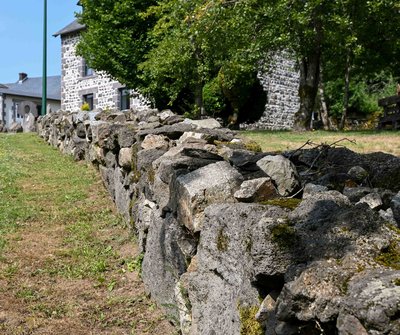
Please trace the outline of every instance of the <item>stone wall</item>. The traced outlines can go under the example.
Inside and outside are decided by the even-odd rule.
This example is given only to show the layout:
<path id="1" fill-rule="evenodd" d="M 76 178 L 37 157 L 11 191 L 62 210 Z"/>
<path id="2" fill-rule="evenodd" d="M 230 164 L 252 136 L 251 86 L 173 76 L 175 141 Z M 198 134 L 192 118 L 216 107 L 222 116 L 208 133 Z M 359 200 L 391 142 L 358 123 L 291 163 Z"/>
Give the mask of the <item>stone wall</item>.
<path id="1" fill-rule="evenodd" d="M 292 129 L 294 122 L 294 115 L 299 109 L 299 98 L 298 94 L 299 84 L 299 72 L 296 68 L 296 63 L 293 57 L 287 52 L 283 52 L 273 56 L 271 63 L 267 69 L 260 71 L 258 77 L 267 95 L 267 101 L 264 113 L 258 121 L 250 124 L 240 124 L 241 129 L 246 129 L 253 130 L 257 129 L 284 130 Z"/>
<path id="2" fill-rule="evenodd" d="M 76 46 L 80 38 L 80 32 L 62 36 L 62 76 L 61 99 L 61 110 L 79 111 L 84 101 L 82 95 L 93 94 L 94 100 L 94 107 L 101 109 L 119 109 L 119 89 L 125 87 L 104 72 L 96 72 L 92 75 L 88 76 L 84 76 L 84 60 L 80 57 L 76 55 Z M 130 102 L 132 107 L 148 106 L 150 102 L 136 92 L 132 91 L 132 96 Z"/>
<path id="3" fill-rule="evenodd" d="M 190 121 L 166 111 L 146 110 L 133 110 L 123 113 L 53 113 L 39 119 L 38 131 L 44 140 L 78 160 L 86 160 L 98 167 L 105 185 L 119 210 L 138 238 L 139 246 L 143 254 L 142 277 L 147 290 L 156 302 L 165 308 L 183 334 L 199 335 L 224 334 L 310 335 L 325 334 L 396 335 L 400 333 L 400 248 L 398 242 L 400 238 L 400 158 L 380 153 L 364 156 L 345 149 L 322 145 L 310 150 L 299 150 L 279 155 L 260 152 L 255 144 L 240 139 L 230 130 L 220 128 L 215 120 Z"/>

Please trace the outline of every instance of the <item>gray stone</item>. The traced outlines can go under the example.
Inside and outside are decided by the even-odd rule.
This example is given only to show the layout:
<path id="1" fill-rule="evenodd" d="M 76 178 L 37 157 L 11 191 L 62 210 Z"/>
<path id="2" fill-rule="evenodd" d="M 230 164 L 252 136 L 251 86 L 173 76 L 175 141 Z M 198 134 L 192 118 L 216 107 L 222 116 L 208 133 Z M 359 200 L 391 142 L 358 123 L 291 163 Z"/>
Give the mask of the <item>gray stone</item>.
<path id="1" fill-rule="evenodd" d="M 185 119 L 184 122 L 185 123 L 193 125 L 198 129 L 207 128 L 207 129 L 211 129 L 222 128 L 221 124 L 216 120 L 212 118 L 208 118 L 210 119 L 195 120 L 189 119 Z"/>
<path id="2" fill-rule="evenodd" d="M 400 226 L 400 192 L 398 192 L 393 198 L 390 204 L 391 209 L 392 209 L 393 216 L 398 225 Z"/>
<path id="3" fill-rule="evenodd" d="M 155 220 L 154 216 L 157 215 L 157 204 L 147 199 L 140 198 L 137 203 L 132 209 L 132 215 L 135 221 L 135 224 L 138 231 L 138 241 L 140 252 L 145 252 L 148 231 L 151 225 Z"/>
<path id="4" fill-rule="evenodd" d="M 8 131 L 11 133 L 18 133 L 23 132 L 23 129 L 22 125 L 16 122 L 14 122 L 9 126 Z"/>
<path id="5" fill-rule="evenodd" d="M 150 129 L 142 130 L 138 131 L 138 136 L 142 139 L 146 137 L 146 136 L 150 134 L 159 135 L 164 135 L 171 139 L 175 140 L 182 136 L 184 132 L 192 131 L 194 127 L 190 124 L 186 124 L 182 122 L 180 123 L 175 123 L 177 124 L 163 126 L 155 129 Z"/>
<path id="6" fill-rule="evenodd" d="M 166 312 L 179 320 L 179 312 L 176 307 L 177 303 L 175 299 L 175 289 L 180 276 L 186 271 L 186 259 L 180 250 L 176 246 L 176 242 L 184 237 L 183 231 L 171 214 L 164 219 L 158 216 L 154 216 L 152 222 L 150 222 L 147 235 L 146 250 L 142 265 L 142 276 L 146 289 L 154 300 L 165 308 Z"/>
<path id="7" fill-rule="evenodd" d="M 357 318 L 353 316 L 353 315 L 340 313 L 338 318 L 337 320 L 337 324 L 338 334 L 341 335 L 368 335 L 368 333 Z"/>
<path id="8" fill-rule="evenodd" d="M 270 294 L 268 294 L 261 304 L 259 309 L 255 317 L 258 322 L 264 326 L 262 327 L 266 330 L 264 335 L 276 335 L 275 330 L 277 322 L 275 311 L 276 305 L 276 297 L 274 297 Z"/>
<path id="9" fill-rule="evenodd" d="M 328 189 L 326 186 L 313 184 L 312 183 L 308 183 L 304 186 L 303 193 L 303 199 L 306 199 L 312 197 L 317 193 L 325 192 L 329 190 Z"/>
<path id="10" fill-rule="evenodd" d="M 131 169 L 132 165 L 132 148 L 121 148 L 119 152 L 118 161 L 120 166 L 126 170 L 128 171 Z"/>
<path id="11" fill-rule="evenodd" d="M 348 290 L 349 294 L 348 299 L 344 300 L 344 306 L 347 311 L 355 316 L 364 326 L 368 330 L 373 329 L 383 334 L 389 334 L 391 335 L 400 334 L 400 320 L 398 316 L 400 309 L 400 286 L 395 283 L 399 279 L 400 271 L 387 269 L 372 269 L 360 273 L 352 278 L 348 284 Z"/>
<path id="12" fill-rule="evenodd" d="M 184 117 L 180 115 L 172 115 L 165 119 L 162 123 L 165 125 L 171 125 L 184 121 Z"/>
<path id="13" fill-rule="evenodd" d="M 266 173 L 272 180 L 275 184 L 277 188 L 278 192 L 281 196 L 288 196 L 292 194 L 300 188 L 299 176 L 295 167 L 293 163 L 289 160 L 281 155 L 275 156 L 267 156 L 261 159 L 256 163 L 258 167 Z"/>
<path id="14" fill-rule="evenodd" d="M 394 218 L 393 212 L 391 208 L 388 208 L 386 211 L 381 209 L 380 211 L 379 209 L 379 214 L 381 218 L 388 222 L 392 224 L 396 224 L 396 220 Z"/>
<path id="15" fill-rule="evenodd" d="M 161 122 L 164 122 L 167 118 L 175 115 L 172 111 L 168 109 L 169 110 L 164 110 L 159 113 L 158 115 Z"/>
<path id="16" fill-rule="evenodd" d="M 370 207 L 370 208 L 374 210 L 378 210 L 382 207 L 383 203 L 381 198 L 379 194 L 377 193 L 371 193 L 360 199 L 360 201 L 356 204 L 365 203 Z"/>
<path id="17" fill-rule="evenodd" d="M 296 326 L 288 322 L 286 322 L 278 321 L 276 327 L 275 326 L 275 331 L 276 335 L 290 335 L 299 334 L 299 327 Z"/>
<path id="18" fill-rule="evenodd" d="M 353 203 L 357 203 L 362 198 L 370 193 L 374 192 L 373 191 L 371 188 L 367 187 L 345 187 L 343 190 L 343 194 L 348 197 L 351 202 Z"/>
<path id="19" fill-rule="evenodd" d="M 177 216 L 179 221 L 189 229 L 196 232 L 201 230 L 205 207 L 209 204 L 213 203 L 230 202 L 235 202 L 233 194 L 239 187 L 243 179 L 241 175 L 228 163 L 224 161 L 211 164 L 184 175 L 177 178 L 175 187 L 177 206 Z"/>
<path id="20" fill-rule="evenodd" d="M 263 177 L 265 178 L 260 178 L 248 180 L 244 181 L 241 185 L 239 190 L 235 192 L 234 196 L 238 201 L 245 202 L 260 202 L 264 201 L 278 197 L 277 192 L 269 177 Z"/>
<path id="21" fill-rule="evenodd" d="M 145 122 L 150 123 L 159 123 L 160 121 L 159 117 L 155 115 L 151 116 L 147 119 L 147 121 Z"/>
<path id="22" fill-rule="evenodd" d="M 208 136 L 202 133 L 190 132 L 185 132 L 177 141 L 178 144 L 182 144 L 184 143 L 196 141 L 196 142 L 200 143 L 199 140 L 202 140 L 206 142 L 207 137 Z M 203 141 L 202 143 L 204 143 Z"/>
<path id="23" fill-rule="evenodd" d="M 90 116 L 88 112 L 81 111 L 77 113 L 76 112 L 74 119 L 75 124 L 82 123 L 83 123 L 88 120 L 90 120 Z M 94 118 L 93 113 L 91 116 Z"/>
<path id="24" fill-rule="evenodd" d="M 361 183 L 367 179 L 369 174 L 363 167 L 359 166 L 353 166 L 352 169 L 351 167 L 347 173 L 353 180 L 359 183 Z"/>
<path id="25" fill-rule="evenodd" d="M 239 309 L 259 307 L 259 294 L 258 289 L 263 289 L 262 283 L 270 283 L 270 288 L 264 288 L 268 293 L 274 289 L 274 278 L 286 272 L 289 263 L 286 252 L 275 248 L 275 243 L 271 238 L 271 229 L 285 221 L 287 211 L 277 207 L 241 203 L 237 204 L 228 204 L 212 205 L 206 208 L 203 228 L 196 258 L 197 266 L 184 275 L 188 281 L 189 297 L 192 307 L 192 334 L 240 334 L 241 323 Z"/>
<path id="26" fill-rule="evenodd" d="M 155 122 L 151 122 L 151 123 L 146 121 L 146 122 L 143 121 L 138 124 L 139 130 L 151 130 L 157 128 L 161 126 L 161 123 L 157 121 Z"/>
<path id="27" fill-rule="evenodd" d="M 113 180 L 110 181 L 114 184 L 114 201 L 116 205 L 118 212 L 122 215 L 125 220 L 128 224 L 130 221 L 130 201 L 132 192 L 132 188 L 126 187 L 126 173 L 120 168 L 116 167 L 113 172 Z"/>
<path id="28" fill-rule="evenodd" d="M 110 135 L 110 124 L 104 121 L 93 121 L 89 123 L 92 130 L 92 139 L 93 143 L 98 145 L 101 147 L 103 147 L 105 143 L 108 139 Z"/>
<path id="29" fill-rule="evenodd" d="M 80 138 L 81 138 L 85 139 L 86 137 L 86 129 L 84 124 L 82 123 L 78 123 L 76 126 L 76 135 Z"/>
<path id="30" fill-rule="evenodd" d="M 169 140 L 166 136 L 149 134 L 144 139 L 141 144 L 140 143 L 142 149 L 153 149 L 168 150 L 169 146 Z"/>
<path id="31" fill-rule="evenodd" d="M 128 124 L 124 127 L 121 127 L 118 132 L 118 143 L 121 148 L 130 147 L 136 142 L 136 130 L 132 124 Z"/>
<path id="32" fill-rule="evenodd" d="M 35 117 L 32 112 L 31 112 L 24 116 L 24 117 L 22 125 L 23 129 L 23 132 L 35 132 L 36 130 L 36 124 Z"/>
<path id="33" fill-rule="evenodd" d="M 105 155 L 105 159 L 104 159 L 106 167 L 109 168 L 114 168 L 117 164 L 117 159 L 115 154 L 111 151 L 107 151 Z"/>
<path id="34" fill-rule="evenodd" d="M 74 136 L 70 142 L 70 149 L 69 155 L 70 153 L 73 157 L 75 161 L 77 161 L 85 159 L 86 153 L 87 149 L 88 151 L 88 146 L 87 141 L 76 136 Z"/>

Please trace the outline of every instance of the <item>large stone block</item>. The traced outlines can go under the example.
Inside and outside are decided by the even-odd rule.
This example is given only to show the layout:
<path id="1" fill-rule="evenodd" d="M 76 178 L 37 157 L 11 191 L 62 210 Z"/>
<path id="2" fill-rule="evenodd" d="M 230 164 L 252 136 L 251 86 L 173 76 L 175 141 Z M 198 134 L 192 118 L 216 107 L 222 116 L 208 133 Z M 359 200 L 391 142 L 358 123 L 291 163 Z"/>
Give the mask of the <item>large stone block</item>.
<path id="1" fill-rule="evenodd" d="M 257 162 L 257 166 L 267 174 L 273 181 L 276 185 L 278 192 L 282 196 L 288 196 L 292 194 L 299 189 L 300 185 L 300 179 L 295 166 L 290 160 L 280 155 L 275 156 L 267 156 L 261 159 Z"/>
<path id="2" fill-rule="evenodd" d="M 205 207 L 212 203 L 235 202 L 233 195 L 235 191 L 239 188 L 243 178 L 239 172 L 227 162 L 223 161 L 216 163 L 207 165 L 192 172 L 177 178 L 176 183 L 175 195 L 176 199 L 178 221 L 183 224 L 192 231 L 200 231 L 203 220 Z"/>
<path id="3" fill-rule="evenodd" d="M 190 272 L 192 265 L 182 279 L 187 282 L 189 290 L 189 297 L 192 308 L 192 323 L 191 334 L 229 334 L 236 335 L 243 334 L 242 322 L 250 321 L 240 319 L 246 314 L 250 317 L 254 317 L 253 324 L 257 324 L 255 315 L 259 307 L 259 295 L 264 297 L 271 291 L 281 286 L 279 278 L 285 273 L 290 263 L 288 255 L 284 249 L 278 249 L 270 231 L 284 222 L 288 211 L 277 207 L 239 203 L 237 204 L 226 204 L 212 205 L 206 208 L 204 222 L 197 254 L 195 259 L 197 264 Z M 248 315 L 251 310 L 255 311 L 253 316 Z"/>

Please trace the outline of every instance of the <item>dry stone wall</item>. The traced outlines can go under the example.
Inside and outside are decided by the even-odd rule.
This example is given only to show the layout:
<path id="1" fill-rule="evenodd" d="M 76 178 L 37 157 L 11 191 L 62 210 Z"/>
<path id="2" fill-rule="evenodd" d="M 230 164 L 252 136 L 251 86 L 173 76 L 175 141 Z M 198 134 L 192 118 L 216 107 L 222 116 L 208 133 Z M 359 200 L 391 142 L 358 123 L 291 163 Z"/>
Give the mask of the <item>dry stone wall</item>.
<path id="1" fill-rule="evenodd" d="M 148 109 L 113 113 L 58 112 L 39 118 L 38 131 L 45 141 L 78 160 L 86 160 L 98 167 L 105 185 L 119 210 L 137 236 L 143 256 L 142 277 L 148 291 L 156 302 L 162 305 L 183 334 L 199 335 L 224 334 L 236 335 L 249 334 L 287 335 L 340 334 L 396 335 L 400 333 L 400 229 L 400 158 L 380 153 L 363 156 L 342 148 L 335 148 L 325 145 L 308 150 L 299 150 L 281 155 L 261 153 L 253 143 L 247 143 L 230 130 L 218 128 L 216 120 L 190 121 L 171 113 Z"/>

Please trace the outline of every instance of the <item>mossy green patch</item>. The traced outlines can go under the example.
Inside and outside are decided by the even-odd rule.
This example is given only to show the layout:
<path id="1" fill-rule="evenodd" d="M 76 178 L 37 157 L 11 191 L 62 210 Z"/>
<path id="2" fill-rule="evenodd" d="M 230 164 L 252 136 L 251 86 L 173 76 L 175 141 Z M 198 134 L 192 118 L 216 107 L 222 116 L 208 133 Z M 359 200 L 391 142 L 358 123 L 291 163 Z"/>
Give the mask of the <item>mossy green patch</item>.
<path id="1" fill-rule="evenodd" d="M 217 140 L 213 142 L 219 148 L 224 146 L 228 147 L 232 149 L 241 150 L 246 150 L 258 153 L 262 152 L 262 148 L 261 147 L 256 141 L 250 140 L 246 140 L 243 142 L 233 142 L 217 141 Z"/>
<path id="2" fill-rule="evenodd" d="M 400 270 L 400 247 L 398 241 L 392 241 L 387 249 L 385 250 L 379 255 L 375 258 L 375 261 L 384 266 L 392 268 L 398 270 Z"/>
<path id="3" fill-rule="evenodd" d="M 153 168 L 151 167 L 149 167 L 147 173 L 148 177 L 148 181 L 152 184 L 154 184 L 155 180 L 155 172 Z"/>
<path id="4" fill-rule="evenodd" d="M 396 233 L 400 236 L 400 228 L 393 224 L 389 223 L 388 222 L 387 226 L 389 229 Z"/>
<path id="5" fill-rule="evenodd" d="M 224 234 L 224 232 L 223 228 L 220 228 L 217 235 L 217 249 L 222 252 L 228 251 L 227 250 L 229 246 L 229 238 L 228 236 Z"/>
<path id="6" fill-rule="evenodd" d="M 240 333 L 242 335 L 263 335 L 264 331 L 261 325 L 255 318 L 256 313 L 257 313 L 259 308 L 256 306 L 248 307 L 238 305 L 239 312 L 241 324 Z"/>
<path id="7" fill-rule="evenodd" d="M 286 208 L 292 210 L 294 210 L 300 204 L 301 200 L 302 199 L 290 198 L 277 198 L 275 199 L 271 199 L 266 201 L 260 202 L 261 204 L 266 205 L 279 206 L 277 207 Z"/>
<path id="8" fill-rule="evenodd" d="M 400 286 L 400 278 L 396 278 L 394 281 L 394 283 L 396 286 Z"/>
<path id="9" fill-rule="evenodd" d="M 275 226 L 271 229 L 271 236 L 273 241 L 277 243 L 280 247 L 289 249 L 295 246 L 298 240 L 295 229 L 293 226 L 286 222 L 287 223 L 281 223 Z"/>

